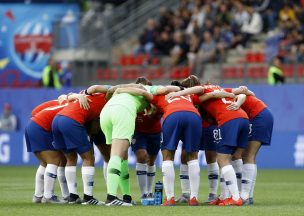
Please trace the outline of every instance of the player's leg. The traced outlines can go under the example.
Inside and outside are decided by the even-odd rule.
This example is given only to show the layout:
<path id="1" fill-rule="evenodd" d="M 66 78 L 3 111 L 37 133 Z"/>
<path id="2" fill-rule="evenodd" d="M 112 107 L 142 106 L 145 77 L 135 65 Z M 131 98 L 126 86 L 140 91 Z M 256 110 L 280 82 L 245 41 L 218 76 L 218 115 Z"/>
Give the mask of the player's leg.
<path id="1" fill-rule="evenodd" d="M 202 131 L 201 122 L 202 121 L 200 117 L 194 113 L 188 112 L 183 112 L 183 122 L 184 120 L 182 139 L 185 149 L 187 153 L 187 161 L 189 173 L 190 192 L 190 196 L 189 205 L 193 206 L 198 205 L 198 197 L 200 182 L 200 168 L 198 160 L 198 153 L 201 140 Z"/>
<path id="2" fill-rule="evenodd" d="M 104 163 L 103 164 L 103 173 L 105 181 L 106 183 L 107 181 L 107 169 L 108 163 L 110 159 L 111 145 L 106 145 L 104 140 L 104 143 L 95 144 L 101 154 L 103 158 Z"/>
<path id="3" fill-rule="evenodd" d="M 217 191 L 219 179 L 219 168 L 218 164 L 216 160 L 216 144 L 220 142 L 219 131 L 216 125 L 211 125 L 207 127 L 202 129 L 202 135 L 200 147 L 200 150 L 205 150 L 205 156 L 207 164 L 208 181 L 209 185 L 209 192 L 208 196 L 207 203 L 213 202 L 216 200 L 217 196 Z"/>
<path id="4" fill-rule="evenodd" d="M 40 164 L 38 168 L 37 169 L 35 177 L 35 191 L 32 200 L 33 203 L 41 203 L 42 197 L 43 197 L 44 183 L 44 174 L 46 165 L 47 165 L 45 161 L 41 158 L 38 157 L 40 156 L 35 154 L 36 158 L 39 160 Z M 31 143 L 31 138 L 29 135 L 29 134 L 28 130 L 32 130 L 30 128 L 30 124 L 26 126 L 25 131 L 25 137 L 27 148 L 27 152 L 33 152 L 32 149 L 32 145 L 35 143 Z"/>
<path id="5" fill-rule="evenodd" d="M 232 157 L 232 161 L 231 163 L 234 169 L 236 174 L 238 187 L 239 191 L 241 191 L 242 184 L 242 180 L 243 164 L 242 155 L 244 151 L 244 149 L 242 148 L 237 148 L 235 152 Z"/>
<path id="6" fill-rule="evenodd" d="M 148 198 L 152 198 L 153 196 L 153 188 L 155 180 L 156 167 L 155 162 L 160 149 L 161 137 L 161 133 L 158 133 L 154 134 L 148 135 L 148 142 L 147 151 L 148 155 L 147 168 L 147 186 Z"/>
<path id="7" fill-rule="evenodd" d="M 182 195 L 177 199 L 176 198 L 176 202 L 183 203 L 188 203 L 190 196 L 190 186 L 188 170 L 187 157 L 187 153 L 183 148 L 181 155 L 180 173 L 179 175 L 181 186 Z"/>
<path id="8" fill-rule="evenodd" d="M 241 198 L 246 201 L 249 200 L 251 190 L 254 190 L 253 187 L 256 177 L 257 170 L 256 163 L 256 156 L 261 146 L 261 142 L 257 141 L 250 141 L 248 146 L 244 152 L 243 156 L 244 166 L 242 182 Z"/>
<path id="9" fill-rule="evenodd" d="M 68 201 L 69 197 L 69 192 L 67 183 L 65 173 L 65 168 L 67 161 L 63 153 L 61 152 L 59 152 L 60 156 L 60 162 L 59 166 L 57 170 L 57 175 L 60 186 L 63 199 L 64 200 Z"/>
<path id="10" fill-rule="evenodd" d="M 141 193 L 141 197 L 142 199 L 146 198 L 148 193 L 147 188 L 147 149 L 147 138 L 145 134 L 139 132 L 135 132 L 133 136 L 132 143 L 131 147 L 136 156 L 136 165 L 135 170 L 136 168 L 136 174 L 139 186 Z"/>
<path id="11" fill-rule="evenodd" d="M 222 139 L 221 143 L 217 147 L 217 160 L 219 165 L 221 169 L 221 172 L 225 180 L 225 182 L 231 194 L 231 199 L 227 199 L 218 205 L 242 205 L 242 201 L 240 198 L 239 192 L 237 184 L 237 180 L 235 172 L 231 164 L 232 155 L 233 155 L 238 147 L 242 148 L 247 145 L 248 128 L 248 120 L 240 118 L 241 119 L 235 119 L 225 123 L 220 127 L 220 131 Z M 242 134 L 239 132 L 242 131 Z M 240 141 L 240 137 L 242 138 Z"/>
<path id="12" fill-rule="evenodd" d="M 180 121 L 180 117 L 177 113 L 173 113 L 167 117 L 163 123 L 162 129 L 163 139 L 163 143 L 161 147 L 162 151 L 163 161 L 162 166 L 163 180 L 166 197 L 165 201 L 164 202 L 163 206 L 175 205 L 174 194 L 174 190 L 175 174 L 173 161 L 176 148 L 180 139 L 181 131 Z"/>
<path id="13" fill-rule="evenodd" d="M 208 180 L 209 186 L 209 193 L 207 201 L 208 203 L 214 201 L 217 197 L 217 191 L 219 179 L 219 168 L 218 164 L 216 160 L 216 151 L 213 151 L 205 150 L 205 154 L 207 165 Z"/>
<path id="14" fill-rule="evenodd" d="M 57 176 L 57 169 L 60 163 L 60 155 L 58 151 L 54 151 L 48 150 L 50 151 L 42 151 L 38 153 L 37 154 L 46 161 L 47 164 L 44 175 L 44 193 L 43 197 L 42 202 L 49 203 L 47 202 L 54 203 L 53 201 L 57 200 L 57 199 L 54 194 L 54 189 Z"/>

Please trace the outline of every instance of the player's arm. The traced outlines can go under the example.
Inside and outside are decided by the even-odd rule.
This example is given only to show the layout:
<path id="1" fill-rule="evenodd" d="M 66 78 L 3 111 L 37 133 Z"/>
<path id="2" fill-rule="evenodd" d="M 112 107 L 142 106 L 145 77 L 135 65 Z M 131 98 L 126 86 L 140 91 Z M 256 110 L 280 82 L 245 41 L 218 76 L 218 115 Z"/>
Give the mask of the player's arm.
<path id="1" fill-rule="evenodd" d="M 240 94 L 238 95 L 237 96 L 236 101 L 230 104 L 225 108 L 228 110 L 238 110 L 245 101 L 246 99 L 246 95 L 244 94 Z"/>
<path id="2" fill-rule="evenodd" d="M 239 86 L 238 88 L 234 88 L 231 90 L 233 94 L 234 93 L 236 95 L 242 94 L 255 96 L 255 94 L 246 87 L 248 86 Z"/>
<path id="3" fill-rule="evenodd" d="M 110 87 L 107 92 L 106 97 L 107 100 L 109 100 L 117 89 L 120 88 L 134 88 L 145 89 L 142 84 L 136 84 L 132 83 L 130 84 L 122 84 Z"/>
<path id="4" fill-rule="evenodd" d="M 112 87 L 108 85 L 93 85 L 91 86 L 85 90 L 85 94 L 87 95 L 91 95 L 95 93 L 107 93 L 107 91 Z"/>
<path id="5" fill-rule="evenodd" d="M 162 86 L 158 87 L 154 95 L 164 95 L 168 94 L 172 92 L 176 92 L 181 90 L 182 89 L 178 86 L 174 86 L 168 85 L 170 86 Z"/>
<path id="6" fill-rule="evenodd" d="M 206 101 L 210 99 L 221 98 L 235 98 L 235 95 L 232 93 L 231 93 L 224 91 L 213 91 L 215 92 L 206 93 L 200 96 L 199 95 L 199 100 L 202 102 Z"/>
<path id="7" fill-rule="evenodd" d="M 126 93 L 137 96 L 141 96 L 145 97 L 147 101 L 151 102 L 153 98 L 153 95 L 145 90 L 138 88 L 129 87 L 127 88 L 119 88 L 115 91 L 114 96 L 115 94 Z"/>
<path id="8" fill-rule="evenodd" d="M 174 97 L 187 95 L 192 94 L 203 94 L 204 92 L 204 88 L 201 86 L 193 86 L 195 87 L 188 88 L 180 91 L 174 92 L 172 92 L 166 95 L 166 100 L 168 100 Z"/>
<path id="9" fill-rule="evenodd" d="M 91 101 L 88 97 L 88 95 L 75 93 L 70 93 L 66 95 L 60 95 L 58 98 L 59 104 L 61 104 L 66 101 L 66 102 L 70 102 L 73 101 L 78 100 L 81 108 L 88 110 L 90 107 L 89 102 L 91 102 Z"/>

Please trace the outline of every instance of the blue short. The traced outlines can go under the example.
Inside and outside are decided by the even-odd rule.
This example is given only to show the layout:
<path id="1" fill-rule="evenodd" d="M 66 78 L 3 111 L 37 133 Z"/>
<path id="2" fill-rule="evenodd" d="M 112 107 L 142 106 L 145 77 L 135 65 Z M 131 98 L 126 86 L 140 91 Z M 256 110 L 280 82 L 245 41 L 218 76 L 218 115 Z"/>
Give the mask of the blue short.
<path id="1" fill-rule="evenodd" d="M 161 137 L 161 133 L 149 134 L 144 133 L 136 131 L 135 130 L 132 140 L 131 147 L 133 152 L 135 152 L 140 149 L 146 149 L 147 153 L 150 155 L 157 155 L 160 149 Z"/>
<path id="2" fill-rule="evenodd" d="M 218 127 L 215 125 L 211 125 L 205 128 L 202 128 L 202 133 L 200 146 L 200 150 L 209 151 L 216 151 L 216 147 L 219 143 L 221 141 Z"/>
<path id="3" fill-rule="evenodd" d="M 49 151 L 53 151 L 55 150 L 53 146 L 52 147 L 53 138 L 52 133 L 47 131 L 36 123 L 34 121 L 30 120 L 29 124 L 26 126 L 25 131 L 25 137 L 27 148 L 27 152 L 34 152 Z"/>
<path id="4" fill-rule="evenodd" d="M 81 154 L 87 152 L 92 149 L 92 145 L 89 140 L 87 132 L 85 127 L 71 118 L 65 116 L 57 115 L 54 119 L 52 124 L 52 128 L 54 141 L 53 145 L 56 150 L 61 150 L 65 152 L 66 153 L 74 152 L 75 151 L 79 154 Z"/>
<path id="5" fill-rule="evenodd" d="M 96 134 L 91 135 L 90 138 L 90 143 L 92 144 L 94 143 L 95 145 L 102 144 L 106 144 L 106 141 L 105 136 L 101 130 L 100 128 L 100 131 Z"/>
<path id="6" fill-rule="evenodd" d="M 219 153 L 227 154 L 231 154 L 231 152 L 235 151 L 236 148 L 246 148 L 248 144 L 249 123 L 248 119 L 241 118 L 237 118 L 229 121 L 225 123 L 219 127 L 220 131 L 220 135 L 221 141 L 217 146 L 216 151 Z M 229 146 L 228 148 L 226 147 Z"/>
<path id="7" fill-rule="evenodd" d="M 262 145 L 269 145 L 271 144 L 271 140 L 273 127 L 274 119 L 272 114 L 268 108 L 266 108 L 263 110 L 256 116 L 251 120 L 250 119 L 249 131 L 248 140 L 251 141 L 260 141 Z"/>
<path id="8" fill-rule="evenodd" d="M 171 114 L 167 117 L 163 123 L 162 128 L 163 138 L 163 142 L 161 145 L 161 150 L 167 150 L 176 151 L 180 139 L 183 143 L 183 147 L 188 153 L 195 152 L 199 151 L 199 145 L 200 145 L 202 129 L 201 124 L 201 120 L 200 116 L 195 113 L 187 111 L 182 111 L 180 112 L 176 112 Z"/>

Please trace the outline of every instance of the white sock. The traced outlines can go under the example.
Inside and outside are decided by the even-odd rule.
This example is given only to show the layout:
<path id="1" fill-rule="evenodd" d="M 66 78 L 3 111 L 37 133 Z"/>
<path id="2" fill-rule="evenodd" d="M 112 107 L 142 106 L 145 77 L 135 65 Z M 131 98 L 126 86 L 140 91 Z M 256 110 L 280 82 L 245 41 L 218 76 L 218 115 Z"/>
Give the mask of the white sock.
<path id="1" fill-rule="evenodd" d="M 147 194 L 148 193 L 147 188 L 147 164 L 140 163 L 136 163 L 136 173 L 139 185 L 140 191 L 141 191 L 141 195 Z"/>
<path id="2" fill-rule="evenodd" d="M 237 159 L 239 160 L 235 160 L 231 162 L 232 165 L 235 171 L 237 180 L 238 190 L 241 191 L 242 181 L 242 177 L 243 163 L 242 159 Z"/>
<path id="3" fill-rule="evenodd" d="M 228 198 L 231 197 L 230 192 L 227 186 L 224 178 L 221 172 L 220 179 L 220 188 L 221 190 L 220 199 L 223 200 Z"/>
<path id="4" fill-rule="evenodd" d="M 94 181 L 95 167 L 93 166 L 82 166 L 82 177 L 84 190 L 84 194 L 88 195 L 89 196 L 93 196 L 93 189 Z"/>
<path id="5" fill-rule="evenodd" d="M 35 181 L 35 191 L 34 195 L 37 197 L 41 197 L 43 196 L 44 186 L 44 179 L 45 167 L 44 167 L 40 165 L 39 166 L 36 172 Z"/>
<path id="6" fill-rule="evenodd" d="M 180 176 L 181 187 L 182 193 L 188 193 L 189 195 L 190 191 L 190 187 L 188 171 L 188 165 L 184 164 L 181 164 L 180 167 L 180 174 L 179 178 Z"/>
<path id="7" fill-rule="evenodd" d="M 222 173 L 225 180 L 227 186 L 234 200 L 238 200 L 240 197 L 238 188 L 237 183 L 236 175 L 234 170 L 232 166 L 233 165 L 225 165 L 221 170 Z"/>
<path id="8" fill-rule="evenodd" d="M 149 193 L 153 193 L 153 188 L 155 180 L 156 166 L 157 165 L 152 165 L 154 166 L 148 166 L 147 177 L 147 192 Z"/>
<path id="9" fill-rule="evenodd" d="M 52 197 L 54 194 L 54 189 L 57 176 L 57 166 L 53 164 L 47 164 L 45 171 L 44 178 L 44 197 L 48 199 Z"/>
<path id="10" fill-rule="evenodd" d="M 167 200 L 170 200 L 173 196 L 174 198 L 174 189 L 175 173 L 173 163 L 173 161 L 167 160 L 168 161 L 163 161 L 162 166 L 163 179 L 165 192 L 166 194 Z"/>
<path id="11" fill-rule="evenodd" d="M 61 190 L 62 196 L 63 197 L 65 198 L 69 196 L 69 192 L 66 179 L 65 174 L 65 167 L 58 167 L 57 171 L 57 175 Z"/>
<path id="12" fill-rule="evenodd" d="M 198 195 L 200 183 L 200 169 L 198 160 L 197 159 L 195 160 L 188 161 L 189 176 L 190 192 L 190 199 L 192 199 L 194 197 L 198 198 Z"/>
<path id="13" fill-rule="evenodd" d="M 65 169 L 65 174 L 67 182 L 69 192 L 73 194 L 79 195 L 78 194 L 77 189 L 77 185 L 76 170 L 76 166 L 66 166 Z"/>
<path id="14" fill-rule="evenodd" d="M 107 169 L 108 163 L 106 162 L 104 162 L 103 167 L 103 176 L 104 174 L 105 184 L 107 181 Z"/>
<path id="15" fill-rule="evenodd" d="M 208 178 L 209 186 L 209 193 L 212 194 L 217 194 L 218 183 L 219 177 L 219 167 L 217 162 L 208 164 L 207 165 Z"/>
<path id="16" fill-rule="evenodd" d="M 252 187 L 250 191 L 250 196 L 248 197 L 253 198 L 255 185 L 256 181 L 257 173 L 257 166 L 258 165 L 254 164 L 255 168 L 254 176 L 252 184 Z"/>
<path id="17" fill-rule="evenodd" d="M 254 177 L 255 169 L 255 164 L 244 164 L 243 167 L 242 188 L 241 193 L 241 197 L 243 200 L 247 200 L 249 198 L 251 189 L 252 189 L 252 185 Z"/>

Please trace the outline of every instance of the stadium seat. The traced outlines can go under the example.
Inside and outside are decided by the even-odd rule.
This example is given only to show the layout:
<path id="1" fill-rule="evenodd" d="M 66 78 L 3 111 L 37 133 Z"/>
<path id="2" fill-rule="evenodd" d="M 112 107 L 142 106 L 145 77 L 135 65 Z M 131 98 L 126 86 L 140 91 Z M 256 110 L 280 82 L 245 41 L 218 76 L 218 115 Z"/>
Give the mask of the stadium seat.
<path id="1" fill-rule="evenodd" d="M 242 67 L 228 66 L 221 69 L 223 70 L 224 78 L 228 79 L 243 78 L 244 74 L 244 68 Z"/>
<path id="2" fill-rule="evenodd" d="M 137 78 L 137 77 L 141 76 L 141 72 L 140 68 L 136 67 L 138 68 L 122 68 L 122 79 L 127 80 L 136 80 Z"/>
<path id="3" fill-rule="evenodd" d="M 295 70 L 295 69 L 294 65 L 290 64 L 291 65 L 285 65 L 283 66 L 283 70 L 285 77 L 293 77 L 295 73 L 294 74 Z"/>
<path id="4" fill-rule="evenodd" d="M 251 78 L 266 78 L 267 76 L 267 67 L 263 66 L 250 66 L 252 67 L 248 67 L 248 77 Z"/>

